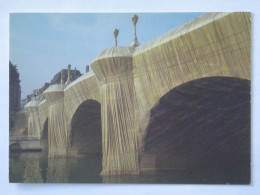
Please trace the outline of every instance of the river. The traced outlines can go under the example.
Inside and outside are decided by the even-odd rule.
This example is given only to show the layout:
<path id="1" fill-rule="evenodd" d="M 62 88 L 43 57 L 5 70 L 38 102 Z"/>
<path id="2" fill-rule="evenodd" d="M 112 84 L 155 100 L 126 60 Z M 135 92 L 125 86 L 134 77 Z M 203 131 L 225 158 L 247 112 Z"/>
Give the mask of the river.
<path id="1" fill-rule="evenodd" d="M 212 170 L 208 169 L 203 171 L 199 170 L 194 171 L 176 170 L 172 172 L 166 172 L 161 174 L 134 176 L 108 176 L 104 177 L 100 176 L 102 169 L 102 156 L 92 156 L 81 158 L 48 158 L 47 152 L 22 152 L 20 153 L 10 153 L 9 160 L 9 179 L 11 183 L 154 183 L 162 183 L 167 184 L 171 183 L 178 184 L 219 184 L 232 183 L 237 184 L 244 183 L 244 184 L 248 183 L 248 175 L 245 183 L 245 177 L 232 177 L 232 173 L 230 173 L 226 170 Z"/>

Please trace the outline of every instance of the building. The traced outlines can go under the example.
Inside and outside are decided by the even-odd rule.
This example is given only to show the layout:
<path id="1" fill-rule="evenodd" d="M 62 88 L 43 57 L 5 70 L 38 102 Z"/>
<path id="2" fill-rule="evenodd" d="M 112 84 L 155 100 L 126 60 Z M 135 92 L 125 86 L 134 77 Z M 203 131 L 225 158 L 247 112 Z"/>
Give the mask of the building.
<path id="1" fill-rule="evenodd" d="M 73 81 L 82 75 L 78 69 L 77 71 L 75 67 L 75 70 L 70 70 L 70 77 L 71 81 Z M 59 84 L 61 81 L 61 72 L 57 72 L 59 73 L 56 73 L 52 80 L 50 84 L 52 85 L 53 84 Z M 62 69 L 63 73 L 63 81 L 66 82 L 68 77 L 68 69 Z"/>
<path id="2" fill-rule="evenodd" d="M 47 89 L 50 85 L 57 84 L 59 84 L 61 81 L 61 71 L 63 71 L 63 81 L 66 82 L 68 77 L 68 69 L 62 69 L 60 72 L 56 73 L 52 80 L 48 83 L 45 83 L 44 86 L 39 89 L 34 89 L 32 94 L 27 95 L 26 102 L 27 104 L 30 100 L 31 102 L 32 97 L 34 97 L 38 95 L 43 93 L 43 91 Z M 71 82 L 75 80 L 82 75 L 78 69 L 77 71 L 76 67 L 74 70 L 70 70 L 70 78 Z"/>

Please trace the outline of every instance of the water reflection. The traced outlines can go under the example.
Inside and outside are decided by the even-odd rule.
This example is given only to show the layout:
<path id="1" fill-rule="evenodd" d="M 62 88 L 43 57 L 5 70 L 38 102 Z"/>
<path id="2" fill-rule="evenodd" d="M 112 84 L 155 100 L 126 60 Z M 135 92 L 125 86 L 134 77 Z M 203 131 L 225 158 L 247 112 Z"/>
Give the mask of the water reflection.
<path id="1" fill-rule="evenodd" d="M 102 157 L 98 156 L 94 156 L 81 158 L 48 158 L 47 153 L 43 152 L 27 152 L 23 153 L 16 153 L 10 154 L 9 163 L 9 174 L 10 182 L 17 183 L 102 183 L 102 179 L 100 174 L 102 167 Z"/>
<path id="2" fill-rule="evenodd" d="M 54 159 L 56 158 L 52 158 L 48 159 L 48 164 L 47 179 L 47 183 L 68 183 L 69 181 L 68 176 L 69 178 L 69 166 L 66 158 L 60 158 Z"/>
<path id="3" fill-rule="evenodd" d="M 40 165 L 39 167 L 39 162 L 33 161 L 28 161 L 27 160 L 25 169 L 24 178 L 25 178 L 24 183 L 42 183 L 43 181 L 41 174 Z"/>
<path id="4" fill-rule="evenodd" d="M 227 183 L 234 184 L 250 184 L 250 167 L 247 169 L 242 167 L 240 172 L 233 168 L 223 168 L 221 169 L 205 168 L 198 170 L 177 170 L 161 172 L 161 174 L 155 174 L 135 176 L 128 175 L 118 176 L 105 176 L 101 177 L 100 174 L 102 170 L 102 156 L 92 156 L 81 158 L 49 158 L 46 152 L 26 152 L 22 153 L 10 153 L 9 164 L 10 162 L 9 173 L 10 182 L 15 183 L 158 183 L 193 184 L 223 184 Z"/>

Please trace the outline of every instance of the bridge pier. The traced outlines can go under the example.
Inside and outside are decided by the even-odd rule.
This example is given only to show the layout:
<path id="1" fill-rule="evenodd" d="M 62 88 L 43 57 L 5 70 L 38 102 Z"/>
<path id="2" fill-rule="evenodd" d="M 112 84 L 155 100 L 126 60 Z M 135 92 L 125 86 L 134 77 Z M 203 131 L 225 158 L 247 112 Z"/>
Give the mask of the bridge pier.
<path id="1" fill-rule="evenodd" d="M 40 141 L 42 149 L 42 150 L 47 151 L 48 151 L 48 108 L 49 106 L 46 100 L 43 100 L 39 105 L 38 107 L 39 113 L 40 122 L 41 126 L 41 134 Z"/>
<path id="2" fill-rule="evenodd" d="M 27 115 L 28 127 L 28 139 L 34 139 L 38 140 L 40 139 L 40 135 L 41 131 L 39 118 L 38 107 L 39 103 L 40 105 L 40 101 L 33 99 L 25 106 L 26 117 Z"/>
<path id="3" fill-rule="evenodd" d="M 123 47 L 115 47 L 104 51 L 92 64 L 92 68 L 100 83 L 101 103 L 102 128 L 103 166 L 102 175 L 139 174 L 138 145 L 137 127 L 135 121 L 135 117 L 134 113 L 135 109 L 135 98 L 134 84 L 131 71 L 132 71 L 132 56 L 133 48 Z"/>
<path id="4" fill-rule="evenodd" d="M 46 90 L 44 92 L 44 96 L 46 99 L 49 105 L 48 112 L 48 147 L 49 151 L 48 155 L 49 157 L 66 156 L 67 154 L 67 143 L 68 137 L 66 121 L 66 117 L 64 113 L 64 84 L 56 84 L 51 86 Z"/>

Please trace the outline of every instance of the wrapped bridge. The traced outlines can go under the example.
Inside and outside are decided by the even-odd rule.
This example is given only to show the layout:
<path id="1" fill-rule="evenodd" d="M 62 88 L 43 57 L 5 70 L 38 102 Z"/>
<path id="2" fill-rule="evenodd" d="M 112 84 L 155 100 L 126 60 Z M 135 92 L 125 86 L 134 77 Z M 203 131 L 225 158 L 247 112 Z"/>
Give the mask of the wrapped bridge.
<path id="1" fill-rule="evenodd" d="M 48 150 L 49 157 L 55 157 L 78 156 L 98 154 L 102 155 L 103 175 L 113 175 L 151 173 L 160 170 L 183 169 L 197 167 L 202 164 L 209 165 L 220 159 L 217 164 L 225 165 L 229 163 L 250 163 L 250 102 L 251 28 L 250 13 L 208 13 L 154 39 L 140 46 L 137 40 L 129 47 L 115 47 L 104 50 L 91 64 L 93 72 L 89 72 L 67 85 L 63 83 L 52 85 L 43 92 L 44 100 L 40 102 L 35 99 L 26 105 L 24 114 L 19 113 L 16 131 L 22 132 L 28 127 L 28 137 L 32 137 L 41 141 L 43 150 Z M 219 139 L 216 143 L 214 138 Z"/>

